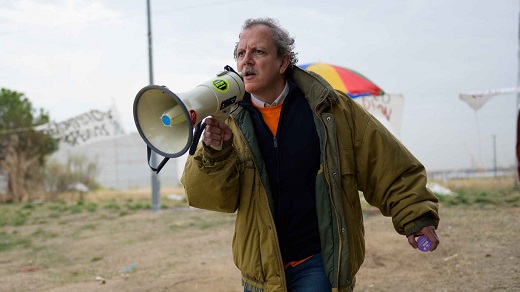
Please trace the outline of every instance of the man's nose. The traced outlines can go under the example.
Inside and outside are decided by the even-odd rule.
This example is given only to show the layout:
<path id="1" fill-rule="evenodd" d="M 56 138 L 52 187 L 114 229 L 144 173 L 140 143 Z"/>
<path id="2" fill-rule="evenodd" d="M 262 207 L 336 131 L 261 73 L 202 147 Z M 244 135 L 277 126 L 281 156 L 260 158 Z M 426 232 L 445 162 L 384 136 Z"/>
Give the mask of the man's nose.
<path id="1" fill-rule="evenodd" d="M 247 51 L 244 56 L 243 61 L 244 64 L 248 65 L 252 65 L 254 62 L 253 56 L 251 51 Z"/>

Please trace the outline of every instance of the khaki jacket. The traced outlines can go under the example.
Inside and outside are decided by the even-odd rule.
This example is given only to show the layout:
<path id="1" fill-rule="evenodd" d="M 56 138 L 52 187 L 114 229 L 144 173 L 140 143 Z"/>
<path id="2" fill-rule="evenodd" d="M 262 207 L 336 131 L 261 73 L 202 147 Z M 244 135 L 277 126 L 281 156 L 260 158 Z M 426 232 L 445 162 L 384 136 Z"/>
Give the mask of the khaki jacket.
<path id="1" fill-rule="evenodd" d="M 366 201 L 380 210 L 383 215 L 391 217 L 396 231 L 401 234 L 410 234 L 428 225 L 439 226 L 437 198 L 426 187 L 427 177 L 423 166 L 383 125 L 345 94 L 335 90 L 323 79 L 314 73 L 295 68 L 292 78 L 305 95 L 315 115 L 315 122 L 322 149 L 322 164 L 316 176 L 316 191 L 317 209 L 324 266 L 333 291 L 351 291 L 355 284 L 355 275 L 364 260 L 365 249 L 363 220 L 359 191 L 363 192 Z M 233 246 L 233 256 L 236 265 L 242 273 L 243 284 L 249 291 L 286 291 L 284 270 L 272 213 L 272 199 L 263 162 L 257 145 L 252 122 L 247 111 L 238 107 L 227 121 L 233 132 L 232 146 L 225 147 L 220 151 L 212 151 L 200 143 L 195 155 L 188 158 L 181 181 L 184 186 L 189 204 L 194 207 L 223 212 L 237 212 Z"/>

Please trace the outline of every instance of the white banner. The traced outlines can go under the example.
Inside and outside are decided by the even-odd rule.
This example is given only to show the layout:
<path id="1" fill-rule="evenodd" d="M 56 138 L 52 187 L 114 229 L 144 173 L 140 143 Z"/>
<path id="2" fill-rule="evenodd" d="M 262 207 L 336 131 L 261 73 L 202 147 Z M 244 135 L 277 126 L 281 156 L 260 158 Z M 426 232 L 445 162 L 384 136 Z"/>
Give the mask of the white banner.
<path id="1" fill-rule="evenodd" d="M 520 93 L 520 87 L 512 87 L 510 88 L 494 89 L 478 91 L 474 91 L 460 94 L 459 98 L 467 103 L 471 107 L 476 111 L 482 107 L 490 98 L 496 95 L 505 94 Z"/>
<path id="2" fill-rule="evenodd" d="M 404 98 L 402 94 L 386 94 L 382 96 L 372 96 L 358 97 L 353 99 L 360 104 L 370 113 L 374 116 L 393 132 L 397 134 L 400 132 L 402 119 L 404 102 Z"/>
<path id="3" fill-rule="evenodd" d="M 53 122 L 38 126 L 36 130 L 40 131 L 54 138 L 67 143 L 73 146 L 79 146 L 88 143 L 100 140 L 117 135 L 124 134 L 115 110 L 113 109 L 108 111 L 92 110 L 58 123 Z"/>

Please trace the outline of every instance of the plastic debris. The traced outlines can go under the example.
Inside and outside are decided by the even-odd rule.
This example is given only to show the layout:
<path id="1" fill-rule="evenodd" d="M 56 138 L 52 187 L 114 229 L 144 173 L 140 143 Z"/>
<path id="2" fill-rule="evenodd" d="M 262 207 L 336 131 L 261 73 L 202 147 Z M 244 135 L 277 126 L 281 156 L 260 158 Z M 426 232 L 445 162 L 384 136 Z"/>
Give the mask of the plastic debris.
<path id="1" fill-rule="evenodd" d="M 437 183 L 431 182 L 427 184 L 427 186 L 431 191 L 437 195 L 445 195 L 449 196 L 450 195 L 454 195 L 453 191 Z"/>
<path id="2" fill-rule="evenodd" d="M 131 264 L 127 267 L 119 271 L 119 273 L 124 274 L 129 272 L 139 263 L 135 262 Z"/>
<path id="3" fill-rule="evenodd" d="M 171 200 L 181 201 L 185 199 L 185 197 L 180 195 L 174 194 L 171 194 L 167 195 L 167 197 L 170 201 Z"/>

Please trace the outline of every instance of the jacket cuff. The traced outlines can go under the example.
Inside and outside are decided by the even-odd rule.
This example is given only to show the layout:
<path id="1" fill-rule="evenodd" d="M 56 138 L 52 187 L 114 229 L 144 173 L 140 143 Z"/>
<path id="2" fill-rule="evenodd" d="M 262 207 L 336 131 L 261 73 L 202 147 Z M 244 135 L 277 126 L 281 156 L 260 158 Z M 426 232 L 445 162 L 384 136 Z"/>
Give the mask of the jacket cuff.
<path id="1" fill-rule="evenodd" d="M 429 213 L 421 216 L 416 219 L 405 226 L 405 232 L 407 237 L 421 230 L 425 227 L 429 226 L 433 226 L 437 228 L 438 221 L 430 214 Z"/>
<path id="2" fill-rule="evenodd" d="M 233 137 L 230 137 L 232 138 L 222 143 L 222 148 L 221 150 L 217 150 L 209 146 L 207 146 L 203 141 L 202 143 L 204 151 L 204 158 L 210 163 L 214 163 L 223 161 L 227 159 L 231 155 L 233 147 L 232 148 Z"/>

